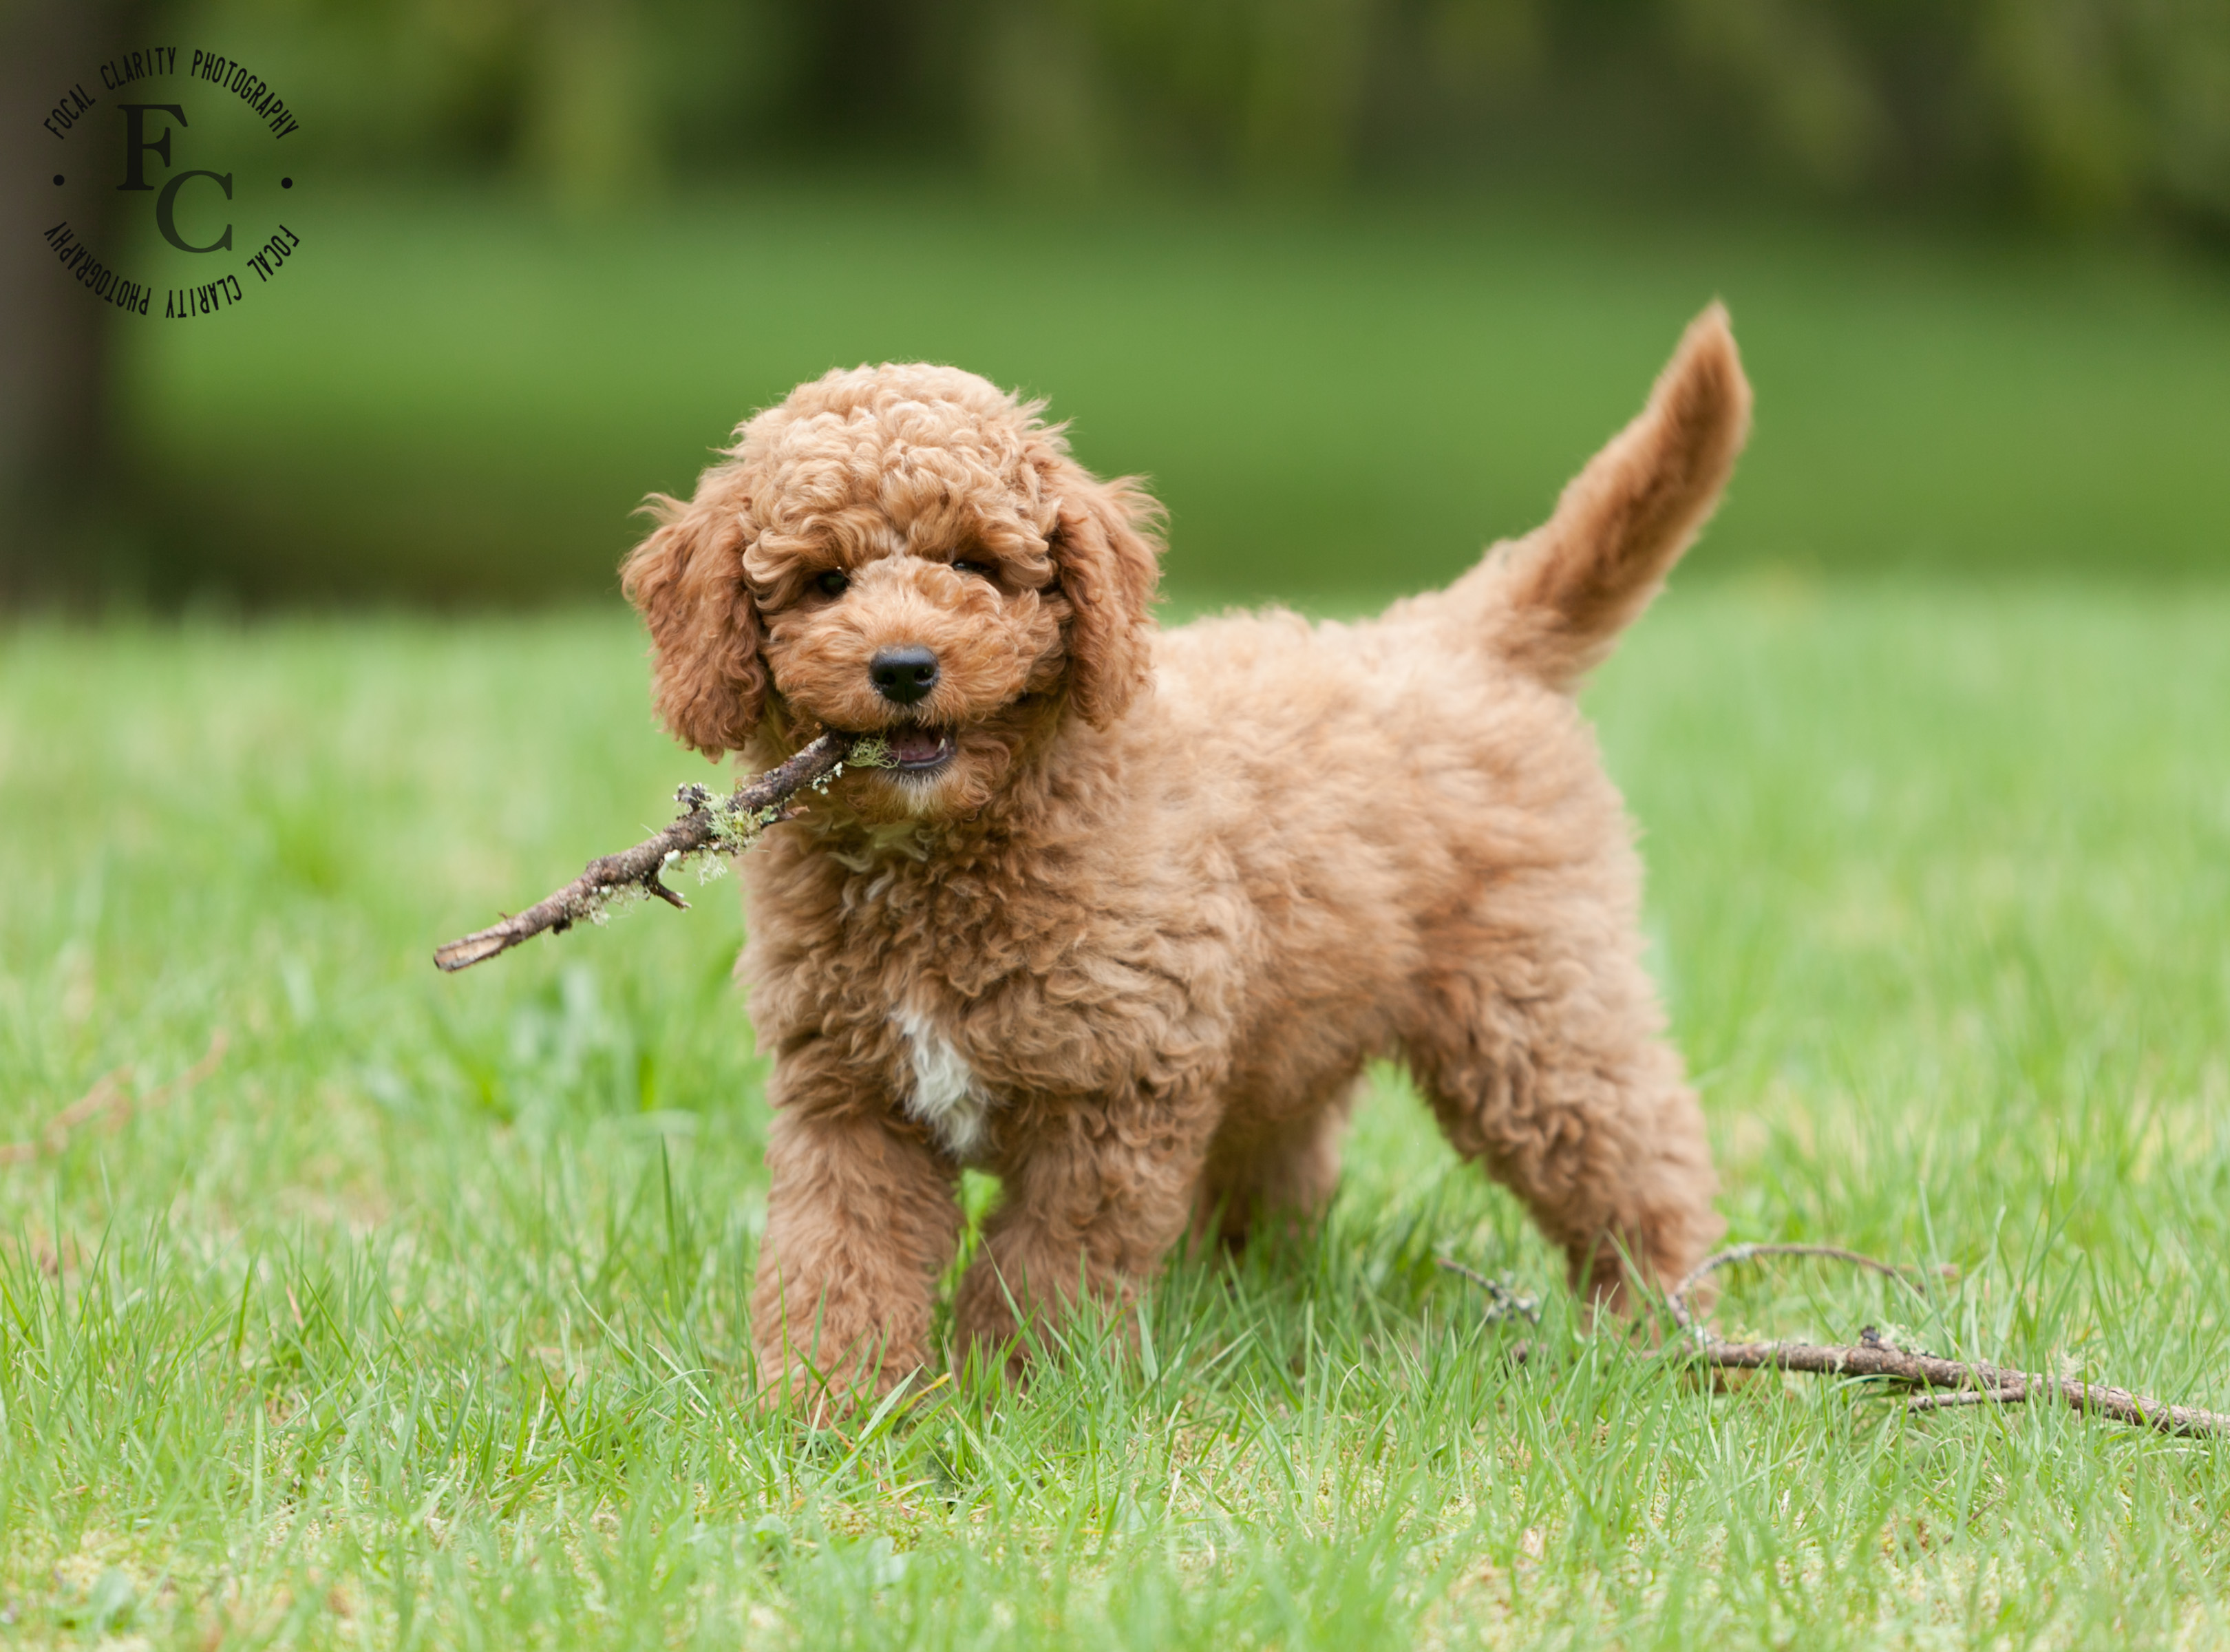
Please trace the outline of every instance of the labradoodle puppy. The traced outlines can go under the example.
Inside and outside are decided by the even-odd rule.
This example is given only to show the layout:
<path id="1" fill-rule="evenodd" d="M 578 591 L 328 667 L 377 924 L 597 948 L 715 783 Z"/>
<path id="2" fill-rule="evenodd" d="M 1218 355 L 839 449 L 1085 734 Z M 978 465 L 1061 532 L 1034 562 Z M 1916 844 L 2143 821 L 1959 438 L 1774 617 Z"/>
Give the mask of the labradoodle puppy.
<path id="1" fill-rule="evenodd" d="M 1638 956 L 1639 867 L 1627 821 L 1573 692 L 1651 597 L 1711 510 L 1745 436 L 1750 395 L 1722 310 L 1692 323 L 1644 412 L 1568 486 L 1551 519 L 1455 581 L 1363 623 L 1312 625 L 1281 611 L 1156 629 L 1157 506 L 1134 483 L 1090 475 L 1031 404 L 951 367 L 897 365 L 828 373 L 741 426 L 738 443 L 626 563 L 623 584 L 651 630 L 658 710 L 689 745 L 770 765 L 828 729 L 882 734 L 895 766 L 852 771 L 746 860 L 751 1009 L 772 1065 L 769 1205 L 752 1321 L 767 1382 L 835 1396 L 885 1390 L 925 1359 L 935 1281 L 956 1251 L 961 1169 L 996 1171 L 1005 1190 L 957 1303 L 964 1343 L 993 1358 L 1022 1359 L 1023 1319 L 1057 1314 L 1081 1290 L 1120 1306 L 1187 1233 L 1236 1242 L 1266 1214 L 1312 1212 L 1334 1190 L 1341 1131 L 1360 1068 L 1375 1055 L 1405 1061 L 1453 1145 L 1513 1191 L 1568 1258 L 1575 1287 L 1615 1304 L 1627 1281 L 1678 1277 L 1719 1232 L 1705 1127 Z"/>

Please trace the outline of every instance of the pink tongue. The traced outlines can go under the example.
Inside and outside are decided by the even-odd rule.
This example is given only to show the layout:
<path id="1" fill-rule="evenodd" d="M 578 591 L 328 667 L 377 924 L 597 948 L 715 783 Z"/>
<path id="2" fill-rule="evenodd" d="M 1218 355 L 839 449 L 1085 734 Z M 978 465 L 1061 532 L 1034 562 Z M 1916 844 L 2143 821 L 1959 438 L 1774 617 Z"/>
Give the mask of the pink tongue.
<path id="1" fill-rule="evenodd" d="M 889 739 L 889 747 L 894 758 L 901 763 L 916 764 L 932 762 L 938 757 L 943 746 L 943 736 L 933 731 L 912 729 L 898 732 Z"/>

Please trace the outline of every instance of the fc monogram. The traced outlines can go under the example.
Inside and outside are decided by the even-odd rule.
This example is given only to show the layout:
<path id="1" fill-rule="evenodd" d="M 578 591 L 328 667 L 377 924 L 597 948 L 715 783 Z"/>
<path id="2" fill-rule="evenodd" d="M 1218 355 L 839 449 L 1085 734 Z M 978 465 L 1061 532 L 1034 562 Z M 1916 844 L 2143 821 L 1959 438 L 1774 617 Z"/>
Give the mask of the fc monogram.
<path id="1" fill-rule="evenodd" d="M 103 302 L 135 316 L 189 320 L 222 314 L 281 277 L 300 252 L 305 237 L 284 219 L 301 223 L 295 165 L 301 119 L 272 86 L 235 57 L 203 48 L 145 43 L 115 54 L 50 99 L 41 123 L 52 139 L 51 195 L 44 190 L 43 239 L 67 275 Z"/>
<path id="2" fill-rule="evenodd" d="M 146 135 L 146 116 L 151 112 L 173 118 L 180 129 L 190 126 L 184 110 L 179 104 L 119 104 L 126 117 L 126 176 L 119 192 L 152 191 L 156 187 L 145 179 L 145 159 L 150 153 L 158 156 L 166 168 L 171 166 L 171 130 L 166 126 L 159 138 L 151 139 Z M 180 252 L 200 254 L 232 249 L 232 225 L 228 222 L 218 238 L 203 245 L 190 244 L 180 233 L 176 223 L 177 200 L 182 186 L 195 177 L 215 180 L 229 203 L 233 197 L 233 174 L 199 169 L 177 171 L 161 189 L 155 205 L 156 225 L 163 238 Z"/>

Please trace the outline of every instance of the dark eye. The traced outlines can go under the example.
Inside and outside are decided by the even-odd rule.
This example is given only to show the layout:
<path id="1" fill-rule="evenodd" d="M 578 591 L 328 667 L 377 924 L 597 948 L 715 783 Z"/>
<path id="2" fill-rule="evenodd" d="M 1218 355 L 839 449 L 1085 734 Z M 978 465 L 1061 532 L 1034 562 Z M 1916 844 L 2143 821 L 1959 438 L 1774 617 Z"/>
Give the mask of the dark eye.
<path id="1" fill-rule="evenodd" d="M 814 582 L 815 589 L 823 594 L 831 597 L 841 595 L 848 588 L 848 576 L 841 571 L 831 570 L 819 575 Z"/>
<path id="2" fill-rule="evenodd" d="M 996 569 L 989 563 L 973 560 L 956 560 L 950 565 L 954 571 L 974 575 L 986 578 L 996 578 Z"/>

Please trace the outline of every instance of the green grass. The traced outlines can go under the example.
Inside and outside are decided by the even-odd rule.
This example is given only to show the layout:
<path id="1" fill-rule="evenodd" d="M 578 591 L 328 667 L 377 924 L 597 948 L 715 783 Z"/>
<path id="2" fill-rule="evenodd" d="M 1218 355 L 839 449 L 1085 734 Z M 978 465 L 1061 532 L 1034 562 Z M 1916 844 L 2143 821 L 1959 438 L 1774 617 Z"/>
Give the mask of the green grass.
<path id="1" fill-rule="evenodd" d="M 1760 392 L 1756 436 L 1714 537 L 1711 566 L 2230 574 L 2230 284 L 2222 268 L 2113 246 L 2072 248 L 1666 208 L 1658 214 L 1511 197 L 1428 197 L 1319 211 L 1116 200 L 1063 209 L 941 189 L 838 184 L 668 200 L 619 223 L 568 227 L 499 195 L 303 193 L 300 255 L 249 304 L 208 326 L 122 327 L 132 487 L 147 512 L 149 580 L 158 589 L 227 582 L 271 595 L 404 591 L 463 598 L 605 591 L 646 490 L 683 490 L 738 418 L 828 367 L 887 358 L 946 358 L 1049 398 L 1092 465 L 1148 474 L 1172 510 L 1172 581 L 1197 597 L 1415 586 L 1450 577 L 1490 538 L 1530 527 L 1582 459 L 1635 410 L 1685 320 L 1716 294 L 1728 299 Z"/>
<path id="2" fill-rule="evenodd" d="M 1023 1397 L 970 1390 L 818 1435 L 754 1410 L 743 1305 L 763 1206 L 761 1066 L 725 973 L 740 933 L 731 885 L 441 979 L 427 952 L 665 817 L 668 788 L 707 772 L 651 728 L 635 632 L 603 612 L 452 627 L 422 621 L 0 633 L 0 1140 L 23 1140 L 114 1068 L 145 1098 L 229 1032 L 223 1063 L 201 1085 L 0 1169 L 0 1619 L 18 1644 L 1158 1647 L 2108 1645 L 2229 1642 L 2230 1455 L 2042 1410 L 1907 1418 L 1856 1384 L 1771 1380 L 1715 1397 L 1612 1337 L 1578 1334 L 1547 1254 L 1506 1198 L 1452 1158 L 1394 1074 L 1361 1117 L 1337 1210 L 1315 1243 L 1164 1278 L 1133 1356 L 1083 1330 Z M 2230 597 L 2070 589 L 2010 594 L 1780 580 L 1676 591 L 1591 694 L 1610 759 L 1647 829 L 1656 963 L 1705 1094 L 1736 1238 L 1825 1238 L 1963 1270 L 1925 1303 L 1805 1267 L 1733 1280 L 1723 1322 L 1836 1339 L 1892 1319 L 1937 1348 L 2075 1367 L 2177 1399 L 2230 1403 Z M 1488 1325 L 1441 1252 L 1544 1293 L 1540 1329 Z"/>

